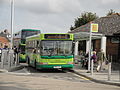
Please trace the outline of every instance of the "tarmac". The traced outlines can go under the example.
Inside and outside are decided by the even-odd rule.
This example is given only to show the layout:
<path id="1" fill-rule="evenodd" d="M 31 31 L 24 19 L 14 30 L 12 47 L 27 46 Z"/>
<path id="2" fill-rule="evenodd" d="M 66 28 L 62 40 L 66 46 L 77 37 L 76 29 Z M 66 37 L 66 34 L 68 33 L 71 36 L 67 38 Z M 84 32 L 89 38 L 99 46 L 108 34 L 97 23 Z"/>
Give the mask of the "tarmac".
<path id="1" fill-rule="evenodd" d="M 119 86 L 120 88 L 120 71 L 112 71 L 110 78 L 110 80 L 108 80 L 108 70 L 103 70 L 105 71 L 96 72 L 95 69 L 92 75 L 90 72 L 88 74 L 88 70 L 84 68 L 80 68 L 82 67 L 78 64 L 75 64 L 73 71 L 75 73 L 81 76 L 82 76 L 87 79 L 97 83 L 105 84 Z M 1 69 L 0 67 L 0 72 L 11 72 L 22 69 L 23 67 L 24 69 L 24 66 L 19 64 L 19 65 L 11 67 L 10 69 Z"/>

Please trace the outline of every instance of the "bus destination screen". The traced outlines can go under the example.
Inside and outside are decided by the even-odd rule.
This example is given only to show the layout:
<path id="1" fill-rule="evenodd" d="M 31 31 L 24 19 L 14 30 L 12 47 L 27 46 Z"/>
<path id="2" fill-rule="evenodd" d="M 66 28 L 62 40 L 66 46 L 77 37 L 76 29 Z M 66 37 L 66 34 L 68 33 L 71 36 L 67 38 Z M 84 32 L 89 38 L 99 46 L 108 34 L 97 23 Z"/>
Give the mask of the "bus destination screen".
<path id="1" fill-rule="evenodd" d="M 70 35 L 68 34 L 45 34 L 45 39 L 70 39 Z"/>

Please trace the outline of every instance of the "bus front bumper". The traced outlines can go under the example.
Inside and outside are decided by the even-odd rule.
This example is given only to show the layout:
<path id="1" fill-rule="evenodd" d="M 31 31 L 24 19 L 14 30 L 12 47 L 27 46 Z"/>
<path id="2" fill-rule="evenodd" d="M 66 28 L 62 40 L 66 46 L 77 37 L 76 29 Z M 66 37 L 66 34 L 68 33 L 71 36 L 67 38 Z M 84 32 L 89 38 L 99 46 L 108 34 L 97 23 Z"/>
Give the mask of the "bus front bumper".
<path id="1" fill-rule="evenodd" d="M 39 69 L 58 69 L 69 68 L 67 69 L 73 68 L 74 65 L 73 64 L 69 64 L 59 65 L 39 65 L 41 64 L 38 65 L 37 63 L 36 67 Z"/>

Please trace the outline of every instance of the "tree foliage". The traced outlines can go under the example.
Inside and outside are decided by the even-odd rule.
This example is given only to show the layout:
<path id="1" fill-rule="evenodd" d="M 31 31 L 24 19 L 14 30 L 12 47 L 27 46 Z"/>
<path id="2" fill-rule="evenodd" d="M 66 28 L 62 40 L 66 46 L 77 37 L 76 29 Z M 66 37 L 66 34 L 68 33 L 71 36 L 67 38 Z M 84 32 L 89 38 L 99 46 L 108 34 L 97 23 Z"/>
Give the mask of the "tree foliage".
<path id="1" fill-rule="evenodd" d="M 98 15 L 97 17 L 96 13 L 89 12 L 85 12 L 83 13 L 78 17 L 76 18 L 74 22 L 74 26 L 71 26 L 70 29 L 71 31 L 78 27 L 79 27 L 86 24 L 87 23 L 94 20 L 98 18 Z"/>
<path id="2" fill-rule="evenodd" d="M 112 9 L 110 9 L 108 13 L 105 15 L 107 16 L 111 15 L 115 13 L 117 13 Z"/>

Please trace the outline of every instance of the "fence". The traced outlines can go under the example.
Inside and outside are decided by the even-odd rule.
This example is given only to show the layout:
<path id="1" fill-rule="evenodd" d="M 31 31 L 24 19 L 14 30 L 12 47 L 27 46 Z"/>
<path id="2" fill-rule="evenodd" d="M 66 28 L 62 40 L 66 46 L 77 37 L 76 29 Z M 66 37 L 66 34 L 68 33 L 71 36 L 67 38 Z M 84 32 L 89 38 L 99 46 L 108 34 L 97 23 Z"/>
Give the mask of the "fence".
<path id="1" fill-rule="evenodd" d="M 2 50 L 2 52 L 0 56 L 0 63 L 1 61 L 0 65 L 2 69 L 9 69 L 13 67 L 18 65 L 18 57 L 16 53 L 14 56 L 14 51 L 10 49 L 11 50 Z"/>
<path id="2" fill-rule="evenodd" d="M 107 79 L 110 80 L 119 81 L 120 83 L 120 63 L 116 62 L 111 62 L 111 71 L 110 78 Z"/>

